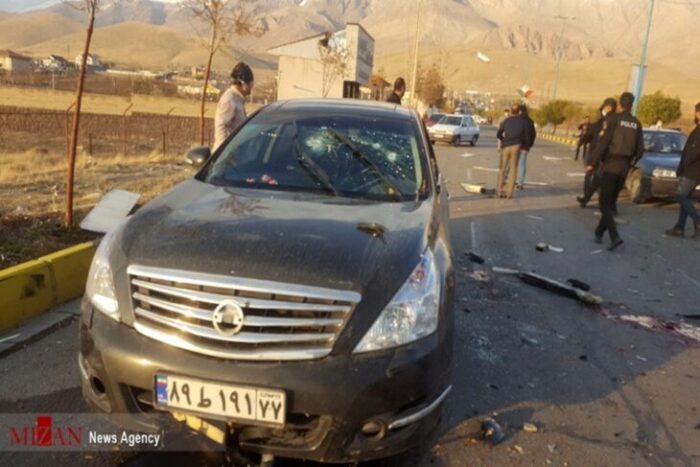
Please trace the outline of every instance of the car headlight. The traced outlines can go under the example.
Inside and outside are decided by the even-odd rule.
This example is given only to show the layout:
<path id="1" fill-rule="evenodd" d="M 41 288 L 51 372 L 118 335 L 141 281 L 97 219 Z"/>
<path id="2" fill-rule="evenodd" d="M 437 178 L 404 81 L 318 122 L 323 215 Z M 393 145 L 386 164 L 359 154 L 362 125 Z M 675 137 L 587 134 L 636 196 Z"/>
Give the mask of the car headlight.
<path id="1" fill-rule="evenodd" d="M 120 320 L 118 303 L 115 291 L 112 271 L 109 262 L 109 258 L 111 254 L 114 239 L 121 226 L 117 226 L 107 233 L 100 242 L 92 261 L 87 280 L 85 294 L 95 308 L 107 316 L 117 321 Z"/>
<path id="2" fill-rule="evenodd" d="M 677 178 L 676 171 L 672 170 L 659 168 L 655 168 L 652 173 L 653 177 L 660 178 Z"/>
<path id="3" fill-rule="evenodd" d="M 382 312 L 355 349 L 355 353 L 368 352 L 403 345 L 429 335 L 436 331 L 438 324 L 440 297 L 440 280 L 432 252 L 427 250 L 420 262 L 395 296 Z"/>

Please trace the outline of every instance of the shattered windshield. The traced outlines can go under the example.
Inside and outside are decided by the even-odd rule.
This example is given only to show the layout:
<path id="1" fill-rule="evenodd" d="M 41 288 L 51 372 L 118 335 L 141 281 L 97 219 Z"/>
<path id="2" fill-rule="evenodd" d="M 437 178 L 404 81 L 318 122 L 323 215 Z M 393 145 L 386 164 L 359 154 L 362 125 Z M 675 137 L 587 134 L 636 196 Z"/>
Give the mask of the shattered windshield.
<path id="1" fill-rule="evenodd" d="M 410 121 L 359 116 L 288 116 L 264 112 L 253 118 L 227 143 L 218 157 L 208 170 L 206 181 L 213 184 L 282 190 L 323 192 L 334 196 L 357 197 L 377 200 L 394 201 L 415 199 L 425 190 L 424 173 L 421 151 L 416 131 Z"/>

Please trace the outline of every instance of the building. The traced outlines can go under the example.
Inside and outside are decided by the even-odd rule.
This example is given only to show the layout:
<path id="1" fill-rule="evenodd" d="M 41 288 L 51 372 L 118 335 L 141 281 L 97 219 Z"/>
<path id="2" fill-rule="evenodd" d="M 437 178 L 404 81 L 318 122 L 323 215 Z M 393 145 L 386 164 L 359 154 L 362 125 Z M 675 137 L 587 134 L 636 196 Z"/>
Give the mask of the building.
<path id="1" fill-rule="evenodd" d="M 372 73 L 374 50 L 374 38 L 358 23 L 348 23 L 345 29 L 334 33 L 320 34 L 270 49 L 268 53 L 279 57 L 277 84 L 277 98 L 281 100 L 286 99 L 327 97 L 332 98 L 360 98 L 360 87 L 369 87 Z"/>
<path id="2" fill-rule="evenodd" d="M 70 64 L 64 57 L 57 55 L 53 54 L 41 60 L 41 67 L 46 70 L 56 72 L 61 72 L 66 71 Z"/>
<path id="3" fill-rule="evenodd" d="M 30 72 L 32 71 L 32 59 L 28 57 L 10 50 L 0 50 L 0 70 L 17 73 Z"/>
<path id="4" fill-rule="evenodd" d="M 102 63 L 99 56 L 96 54 L 88 54 L 86 61 L 86 66 L 88 70 L 103 70 L 106 68 Z M 82 62 L 82 54 L 75 57 L 75 62 L 76 66 L 80 69 Z"/>

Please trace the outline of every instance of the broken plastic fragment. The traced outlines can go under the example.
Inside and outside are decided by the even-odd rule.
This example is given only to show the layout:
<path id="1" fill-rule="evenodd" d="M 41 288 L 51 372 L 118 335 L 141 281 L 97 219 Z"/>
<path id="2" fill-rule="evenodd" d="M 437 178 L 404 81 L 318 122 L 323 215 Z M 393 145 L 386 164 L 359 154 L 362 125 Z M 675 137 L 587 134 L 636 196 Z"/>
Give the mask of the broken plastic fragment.
<path id="1" fill-rule="evenodd" d="M 535 424 L 531 423 L 525 423 L 523 426 L 523 431 L 530 433 L 534 433 L 538 432 L 538 428 Z"/>
<path id="2" fill-rule="evenodd" d="M 482 432 L 485 438 L 489 440 L 494 446 L 500 443 L 505 440 L 505 435 L 500 425 L 492 418 L 488 418 L 482 422 Z"/>
<path id="3" fill-rule="evenodd" d="M 467 255 L 467 256 L 472 262 L 480 264 L 484 264 L 485 262 L 484 258 L 472 252 L 469 252 L 465 254 Z"/>

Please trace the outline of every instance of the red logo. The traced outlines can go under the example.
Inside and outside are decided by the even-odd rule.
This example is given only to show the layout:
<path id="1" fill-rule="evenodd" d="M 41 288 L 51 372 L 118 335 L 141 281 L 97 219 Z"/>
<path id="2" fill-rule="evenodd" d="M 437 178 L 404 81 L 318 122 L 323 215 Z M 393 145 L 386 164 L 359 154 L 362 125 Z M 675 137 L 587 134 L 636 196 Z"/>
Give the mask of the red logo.
<path id="1" fill-rule="evenodd" d="M 35 446 L 39 447 L 70 446 L 82 445 L 83 427 L 63 426 L 54 426 L 52 416 L 36 416 L 36 422 L 34 426 L 16 427 L 10 427 L 10 446 Z"/>

